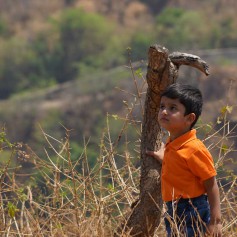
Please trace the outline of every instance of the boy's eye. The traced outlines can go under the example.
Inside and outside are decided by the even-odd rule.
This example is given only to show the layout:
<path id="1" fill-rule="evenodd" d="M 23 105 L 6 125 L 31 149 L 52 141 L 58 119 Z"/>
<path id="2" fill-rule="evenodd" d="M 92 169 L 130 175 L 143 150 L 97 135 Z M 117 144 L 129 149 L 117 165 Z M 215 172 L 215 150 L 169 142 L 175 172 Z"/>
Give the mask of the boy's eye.
<path id="1" fill-rule="evenodd" d="M 175 111 L 176 109 L 176 107 L 175 106 L 171 106 L 170 109 L 171 111 Z"/>

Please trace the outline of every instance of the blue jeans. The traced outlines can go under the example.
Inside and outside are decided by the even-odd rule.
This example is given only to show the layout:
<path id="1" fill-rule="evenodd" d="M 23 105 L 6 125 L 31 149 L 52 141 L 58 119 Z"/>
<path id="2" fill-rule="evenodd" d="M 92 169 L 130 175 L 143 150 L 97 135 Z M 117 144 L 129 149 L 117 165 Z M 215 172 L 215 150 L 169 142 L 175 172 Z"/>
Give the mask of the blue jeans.
<path id="1" fill-rule="evenodd" d="M 168 237 L 173 237 L 177 236 L 177 233 L 182 234 L 181 236 L 192 237 L 204 236 L 204 234 L 206 231 L 206 226 L 210 221 L 210 209 L 209 204 L 207 200 L 207 195 L 202 195 L 196 198 L 186 199 L 180 199 L 176 201 L 172 202 L 167 202 L 166 205 L 168 210 L 165 214 L 165 222 L 167 234 Z"/>

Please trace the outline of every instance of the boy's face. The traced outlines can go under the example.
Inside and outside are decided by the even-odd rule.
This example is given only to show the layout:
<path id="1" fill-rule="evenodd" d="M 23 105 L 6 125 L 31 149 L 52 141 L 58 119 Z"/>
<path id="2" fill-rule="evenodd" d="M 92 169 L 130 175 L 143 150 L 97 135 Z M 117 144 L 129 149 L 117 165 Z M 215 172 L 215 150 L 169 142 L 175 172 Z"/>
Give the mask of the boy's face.
<path id="1" fill-rule="evenodd" d="M 179 99 L 172 99 L 165 96 L 164 95 L 161 99 L 160 108 L 158 116 L 158 120 L 160 125 L 164 128 L 170 132 L 170 136 L 175 138 L 185 133 L 190 130 L 191 125 L 195 119 L 195 114 L 193 113 L 187 114 L 189 115 L 184 115 L 185 113 L 185 109 L 184 105 L 180 103 Z"/>

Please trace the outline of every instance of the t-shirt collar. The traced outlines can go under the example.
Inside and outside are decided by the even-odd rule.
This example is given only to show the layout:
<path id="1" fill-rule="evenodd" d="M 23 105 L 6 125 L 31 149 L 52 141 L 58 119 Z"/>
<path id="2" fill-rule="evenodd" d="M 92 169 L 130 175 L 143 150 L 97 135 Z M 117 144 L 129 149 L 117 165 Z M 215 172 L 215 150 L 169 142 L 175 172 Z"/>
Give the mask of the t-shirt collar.
<path id="1" fill-rule="evenodd" d="M 166 147 L 169 146 L 171 149 L 171 147 L 176 150 L 177 150 L 182 146 L 188 142 L 192 140 L 196 139 L 196 131 L 197 130 L 193 129 L 184 134 L 172 141 L 171 142 L 169 137 L 167 140 Z"/>

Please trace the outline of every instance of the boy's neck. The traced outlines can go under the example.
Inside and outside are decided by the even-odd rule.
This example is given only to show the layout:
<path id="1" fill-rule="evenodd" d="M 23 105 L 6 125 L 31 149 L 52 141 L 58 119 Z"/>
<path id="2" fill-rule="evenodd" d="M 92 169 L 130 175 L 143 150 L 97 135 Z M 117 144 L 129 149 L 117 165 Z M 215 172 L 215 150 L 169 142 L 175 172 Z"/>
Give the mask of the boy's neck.
<path id="1" fill-rule="evenodd" d="M 170 141 L 172 141 L 183 135 L 188 132 L 191 131 L 191 128 L 189 128 L 180 132 L 174 133 L 170 133 Z"/>

